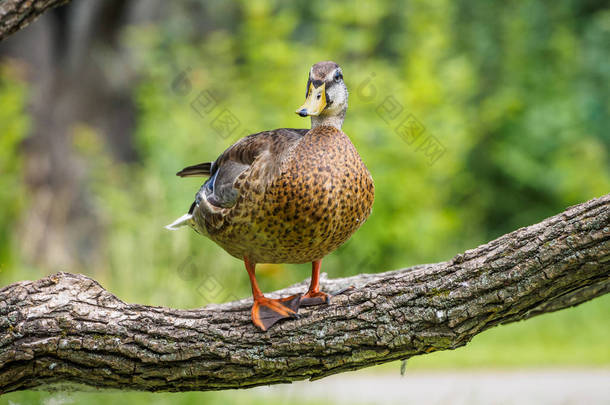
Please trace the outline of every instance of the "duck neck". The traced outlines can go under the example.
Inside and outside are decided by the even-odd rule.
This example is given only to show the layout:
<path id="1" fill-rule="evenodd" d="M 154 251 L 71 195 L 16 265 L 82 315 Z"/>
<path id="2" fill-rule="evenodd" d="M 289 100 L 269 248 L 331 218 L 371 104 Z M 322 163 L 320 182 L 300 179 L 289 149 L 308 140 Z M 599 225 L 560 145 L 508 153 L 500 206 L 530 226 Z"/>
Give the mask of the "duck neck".
<path id="1" fill-rule="evenodd" d="M 313 129 L 319 126 L 330 126 L 335 128 L 341 130 L 344 120 L 345 116 L 345 111 L 343 111 L 337 115 L 331 115 L 311 116 L 311 128 Z"/>

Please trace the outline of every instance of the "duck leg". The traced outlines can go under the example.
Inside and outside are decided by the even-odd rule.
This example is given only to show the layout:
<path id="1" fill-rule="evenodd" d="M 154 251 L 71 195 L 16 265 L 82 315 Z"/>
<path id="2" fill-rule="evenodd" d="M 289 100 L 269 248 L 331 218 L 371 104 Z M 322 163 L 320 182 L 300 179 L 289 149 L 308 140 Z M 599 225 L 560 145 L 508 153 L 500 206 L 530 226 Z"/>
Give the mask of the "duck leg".
<path id="1" fill-rule="evenodd" d="M 330 303 L 330 294 L 324 293 L 326 292 L 319 291 L 319 276 L 321 265 L 321 260 L 316 261 L 312 262 L 312 274 L 309 289 L 301 298 L 300 306 L 309 306 L 318 305 L 326 303 Z"/>
<path id="2" fill-rule="evenodd" d="M 254 301 L 251 312 L 252 321 L 254 325 L 264 332 L 278 321 L 285 318 L 299 318 L 297 313 L 299 305 L 301 294 L 278 299 L 265 298 L 258 285 L 255 276 L 255 263 L 251 263 L 247 258 L 243 258 L 250 280 Z"/>

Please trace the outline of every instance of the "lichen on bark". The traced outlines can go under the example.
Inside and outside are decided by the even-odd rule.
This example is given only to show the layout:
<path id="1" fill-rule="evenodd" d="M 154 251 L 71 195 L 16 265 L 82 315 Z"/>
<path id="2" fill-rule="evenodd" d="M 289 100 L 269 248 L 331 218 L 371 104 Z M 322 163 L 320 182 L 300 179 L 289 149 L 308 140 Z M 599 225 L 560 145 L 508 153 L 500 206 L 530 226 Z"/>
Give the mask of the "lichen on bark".
<path id="1" fill-rule="evenodd" d="M 342 279 L 322 279 L 322 286 L 330 292 L 352 284 L 354 289 L 335 297 L 330 305 L 301 310 L 301 319 L 282 322 L 265 333 L 258 331 L 250 322 L 250 299 L 192 310 L 181 310 L 124 303 L 93 280 L 83 275 L 60 273 L 35 281 L 18 282 L 0 289 L 0 393 L 33 388 L 86 387 L 157 391 L 221 390 L 321 378 L 333 374 L 465 345 L 477 334 L 494 326 L 569 307 L 607 293 L 610 288 L 610 194 L 576 206 L 534 225 L 522 228 L 446 261 L 377 274 L 364 274 Z M 306 281 L 273 294 L 287 295 L 305 289 Z"/>

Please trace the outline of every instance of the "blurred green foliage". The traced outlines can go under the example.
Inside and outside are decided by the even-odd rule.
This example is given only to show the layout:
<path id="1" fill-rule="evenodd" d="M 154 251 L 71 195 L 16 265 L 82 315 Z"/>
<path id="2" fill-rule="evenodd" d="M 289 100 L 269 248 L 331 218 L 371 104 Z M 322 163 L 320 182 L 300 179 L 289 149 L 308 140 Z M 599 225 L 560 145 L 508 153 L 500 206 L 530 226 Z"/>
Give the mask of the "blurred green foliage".
<path id="1" fill-rule="evenodd" d="M 90 274 L 125 301 L 187 308 L 249 295 L 249 285 L 242 263 L 188 229 L 170 233 L 162 227 L 187 210 L 202 180 L 175 178 L 174 173 L 186 165 L 211 160 L 242 135 L 279 127 L 307 127 L 310 123 L 293 113 L 303 101 L 308 68 L 317 61 L 331 59 L 341 64 L 350 93 L 350 106 L 344 127 L 376 180 L 376 199 L 372 216 L 347 244 L 324 260 L 323 269 L 332 277 L 386 270 L 442 260 L 522 226 L 529 225 L 610 190 L 610 144 L 608 102 L 610 75 L 610 12 L 594 3 L 574 1 L 504 3 L 436 0 L 403 2 L 391 0 L 353 4 L 348 2 L 297 1 L 292 3 L 247 0 L 228 2 L 177 2 L 171 5 L 171 17 L 157 25 L 133 26 L 121 40 L 134 51 L 132 65 L 143 77 L 134 95 L 138 106 L 136 141 L 139 158 L 135 164 L 116 164 L 109 155 L 101 135 L 84 125 L 73 130 L 74 147 L 90 163 L 88 184 L 103 225 L 103 262 L 92 268 L 66 270 Z M 599 299 L 582 307 L 488 332 L 463 349 L 446 355 L 449 360 L 431 360 L 431 364 L 468 366 L 582 364 L 610 364 L 607 347 L 609 299 Z M 27 131 L 23 83 L 8 76 L 0 80 L 0 225 L 0 283 L 24 279 L 23 271 L 5 271 L 18 255 L 10 234 L 20 215 L 24 215 L 18 144 Z M 395 127 L 409 113 L 423 126 L 425 136 L 434 135 L 446 151 L 432 166 L 424 152 L 402 140 Z M 260 265 L 261 285 L 266 292 L 301 280 L 310 274 L 306 265 Z M 241 123 L 229 137 L 219 136 L 211 122 L 226 107 Z M 207 90 L 217 99 L 215 110 L 202 116 L 191 106 Z M 386 122 L 382 113 L 388 96 L 402 108 L 399 120 Z M 202 28 L 192 16 L 204 12 L 208 25 Z M 46 273 L 45 268 L 29 272 L 33 278 Z"/>
<path id="2" fill-rule="evenodd" d="M 20 153 L 18 152 L 21 142 L 25 139 L 29 126 L 28 116 L 24 113 L 27 94 L 26 85 L 19 73 L 20 67 L 14 63 L 7 63 L 0 66 L 0 135 L 0 187 L 0 281 L 2 276 L 12 270 L 17 259 L 13 230 L 17 225 L 20 215 L 24 212 L 23 208 L 25 201 L 25 188 L 22 177 L 23 164 Z"/>

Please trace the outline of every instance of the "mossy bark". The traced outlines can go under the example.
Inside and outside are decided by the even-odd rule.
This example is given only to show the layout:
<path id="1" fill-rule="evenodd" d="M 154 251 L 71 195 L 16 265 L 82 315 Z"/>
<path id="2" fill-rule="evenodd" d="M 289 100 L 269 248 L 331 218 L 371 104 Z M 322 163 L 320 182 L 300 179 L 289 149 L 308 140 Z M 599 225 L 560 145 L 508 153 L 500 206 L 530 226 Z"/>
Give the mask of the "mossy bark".
<path id="1" fill-rule="evenodd" d="M 320 378 L 332 374 L 464 345 L 477 334 L 491 327 L 576 305 L 606 293 L 610 288 L 610 194 L 573 207 L 538 224 L 520 229 L 444 262 L 377 274 L 365 274 L 343 279 L 323 280 L 322 285 L 328 292 L 353 284 L 356 288 L 334 298 L 330 305 L 301 310 L 302 319 L 282 322 L 263 334 L 250 323 L 250 299 L 193 310 L 180 310 L 123 303 L 87 276 L 59 273 L 40 280 L 15 283 L 0 290 L 0 393 L 39 387 L 48 389 L 54 387 L 83 389 L 87 387 L 159 391 L 221 390 Z M 275 294 L 289 294 L 305 289 L 305 281 Z"/>

